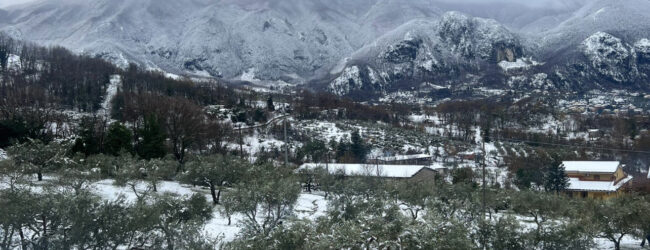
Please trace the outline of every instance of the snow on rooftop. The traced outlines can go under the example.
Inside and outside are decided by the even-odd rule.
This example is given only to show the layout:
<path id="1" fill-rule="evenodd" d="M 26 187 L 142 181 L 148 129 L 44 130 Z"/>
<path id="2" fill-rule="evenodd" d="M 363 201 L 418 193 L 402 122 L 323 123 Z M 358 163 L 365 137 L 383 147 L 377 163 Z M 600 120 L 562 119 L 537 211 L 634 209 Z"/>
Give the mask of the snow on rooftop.
<path id="1" fill-rule="evenodd" d="M 408 160 L 417 159 L 430 158 L 433 156 L 426 154 L 416 154 L 412 155 L 399 155 L 384 157 L 379 157 L 376 159 L 383 161 L 395 161 Z"/>
<path id="2" fill-rule="evenodd" d="M 617 161 L 565 161 L 561 164 L 565 167 L 565 172 L 587 172 L 608 173 L 615 173 L 621 163 Z"/>
<path id="3" fill-rule="evenodd" d="M 504 61 L 499 62 L 498 65 L 499 66 L 506 72 L 510 71 L 511 70 L 527 70 L 534 66 L 542 65 L 544 63 L 540 63 L 536 61 L 532 60 L 532 58 L 517 58 L 514 62 Z"/>
<path id="4" fill-rule="evenodd" d="M 527 69 L 529 68 L 529 64 L 520 59 L 518 59 L 514 62 L 504 61 L 499 62 L 498 65 L 505 71 L 507 71 L 515 69 Z"/>
<path id="5" fill-rule="evenodd" d="M 627 178 L 623 179 L 618 182 L 612 181 L 582 181 L 577 178 L 569 178 L 569 186 L 566 190 L 575 191 L 595 191 L 614 192 L 621 188 L 625 184 L 632 180 L 633 176 L 628 176 Z"/>
<path id="6" fill-rule="evenodd" d="M 434 163 L 431 164 L 433 165 L 427 166 L 427 167 L 434 170 L 442 169 L 446 169 L 448 167 L 445 167 L 443 163 L 438 162 L 434 162 Z"/>
<path id="7" fill-rule="evenodd" d="M 393 178 L 409 178 L 413 176 L 421 170 L 429 167 L 422 165 L 387 165 L 379 164 L 381 165 L 369 164 L 338 164 L 332 163 L 328 164 L 320 163 L 306 163 L 300 166 L 300 169 L 304 169 L 327 168 L 330 174 L 342 173 L 347 176 L 377 176 Z"/>

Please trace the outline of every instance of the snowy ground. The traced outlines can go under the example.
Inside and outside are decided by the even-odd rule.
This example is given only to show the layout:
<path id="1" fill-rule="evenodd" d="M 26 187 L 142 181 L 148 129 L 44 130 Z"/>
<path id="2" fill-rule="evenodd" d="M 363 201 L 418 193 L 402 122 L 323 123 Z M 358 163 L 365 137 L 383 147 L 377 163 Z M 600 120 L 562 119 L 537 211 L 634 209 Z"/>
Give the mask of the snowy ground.
<path id="1" fill-rule="evenodd" d="M 322 140 L 330 140 L 339 141 L 343 138 L 350 138 L 352 131 L 344 130 L 340 129 L 336 124 L 331 122 L 317 121 L 308 121 L 303 124 L 303 130 L 307 133 L 314 134 L 318 138 Z"/>
<path id="2" fill-rule="evenodd" d="M 205 224 L 204 230 L 207 235 L 213 238 L 219 238 L 226 242 L 234 240 L 241 229 L 239 221 L 244 217 L 236 214 L 232 216 L 232 224 L 228 226 L 228 219 L 220 214 L 217 206 L 214 210 L 213 218 Z M 316 192 L 312 194 L 301 193 L 294 208 L 295 216 L 300 219 L 304 218 L 313 220 L 321 216 L 326 216 L 327 202 L 322 194 Z M 94 193 L 107 200 L 113 200 L 121 196 L 125 198 L 126 202 L 134 202 L 136 197 L 131 188 L 126 186 L 122 187 L 113 185 L 113 180 L 108 179 L 93 183 L 91 189 Z M 159 184 L 158 189 L 159 194 L 167 192 L 183 196 L 187 196 L 197 193 L 205 195 L 207 200 L 211 200 L 209 192 L 206 188 L 194 187 L 188 185 L 180 184 L 176 182 L 164 181 Z M 649 249 L 640 247 L 641 239 L 637 239 L 631 236 L 625 236 L 621 245 L 623 249 Z M 592 250 L 599 250 L 614 249 L 613 243 L 603 238 L 595 238 L 596 247 Z M 516 215 L 515 216 L 525 228 L 533 227 L 532 218 Z M 56 177 L 50 176 L 44 176 L 44 180 L 48 182 L 55 181 Z M 135 188 L 141 190 L 146 189 L 146 184 L 142 183 Z M 4 188 L 4 182 L 0 182 L 0 188 Z M 499 214 L 495 214 L 492 216 L 499 216 Z M 40 187 L 33 187 L 37 190 Z M 402 211 L 406 214 L 406 210 Z"/>
<path id="3" fill-rule="evenodd" d="M 214 238 L 220 237 L 225 241 L 232 241 L 240 231 L 239 222 L 243 217 L 240 215 L 233 215 L 231 225 L 227 225 L 228 221 L 226 217 L 221 215 L 218 211 L 218 207 L 215 207 L 213 218 L 205 226 L 205 232 L 210 236 Z M 327 207 L 327 203 L 323 195 L 302 193 L 299 197 L 296 205 L 294 209 L 295 215 L 299 218 L 305 218 L 314 219 L 325 214 Z M 113 180 L 103 180 L 94 184 L 92 188 L 94 192 L 103 198 L 109 200 L 115 199 L 121 195 L 128 201 L 132 202 L 137 199 L 130 187 L 122 187 L 113 185 Z M 209 194 L 209 190 L 189 185 L 180 184 L 176 182 L 165 181 L 160 183 L 158 187 L 158 192 L 163 193 L 168 192 L 180 195 L 191 195 L 195 193 L 203 193 L 210 202 L 212 197 Z M 146 185 L 144 183 L 136 188 L 139 190 L 145 189 Z"/>
<path id="4" fill-rule="evenodd" d="M 110 79 L 110 82 L 107 88 L 106 93 L 106 94 L 102 103 L 101 104 L 101 108 L 98 113 L 102 114 L 107 116 L 110 115 L 111 103 L 117 92 L 122 83 L 122 80 L 120 75 L 112 75 Z"/>
<path id="5" fill-rule="evenodd" d="M 621 249 L 625 250 L 638 249 L 649 249 L 650 247 L 647 242 L 645 248 L 644 248 L 640 246 L 641 242 L 641 239 L 636 239 L 633 237 L 629 236 L 625 236 L 622 240 L 621 245 Z M 602 238 L 598 238 L 594 239 L 597 246 L 593 249 L 596 250 L 604 250 L 615 249 L 614 245 L 615 244 L 610 241 L 606 239 Z"/>

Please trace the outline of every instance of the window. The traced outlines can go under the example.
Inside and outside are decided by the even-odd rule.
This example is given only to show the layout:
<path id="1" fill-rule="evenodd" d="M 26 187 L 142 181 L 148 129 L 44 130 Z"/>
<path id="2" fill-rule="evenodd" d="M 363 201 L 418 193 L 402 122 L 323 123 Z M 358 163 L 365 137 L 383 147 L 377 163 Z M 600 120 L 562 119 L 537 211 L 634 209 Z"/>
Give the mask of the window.
<path id="1" fill-rule="evenodd" d="M 594 180 L 600 180 L 600 175 L 594 175 Z"/>

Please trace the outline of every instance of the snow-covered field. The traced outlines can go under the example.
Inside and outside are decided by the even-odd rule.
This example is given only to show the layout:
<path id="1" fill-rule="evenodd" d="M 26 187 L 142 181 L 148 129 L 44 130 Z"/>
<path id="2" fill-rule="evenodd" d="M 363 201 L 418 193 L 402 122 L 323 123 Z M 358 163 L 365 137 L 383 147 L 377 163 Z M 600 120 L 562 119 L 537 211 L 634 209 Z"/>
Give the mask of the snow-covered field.
<path id="1" fill-rule="evenodd" d="M 213 217 L 204 227 L 206 234 L 214 238 L 220 238 L 224 241 L 232 241 L 240 231 L 239 222 L 243 217 L 237 214 L 232 216 L 232 224 L 228 226 L 228 218 L 219 213 L 217 207 L 215 207 Z M 323 195 L 303 193 L 299 197 L 297 203 L 294 208 L 296 218 L 305 218 L 314 219 L 325 214 L 327 207 L 327 203 Z M 97 182 L 92 185 L 92 189 L 94 193 L 107 200 L 112 200 L 117 198 L 122 195 L 128 203 L 136 200 L 136 196 L 129 186 L 122 187 L 113 185 L 113 180 L 108 179 Z M 209 201 L 211 201 L 211 197 L 207 188 L 193 187 L 190 185 L 181 184 L 176 182 L 165 181 L 160 183 L 157 187 L 159 193 L 163 193 L 167 192 L 183 196 L 189 196 L 195 193 L 204 194 Z M 146 189 L 146 184 L 142 183 L 136 187 L 137 191 Z"/>
<path id="2" fill-rule="evenodd" d="M 236 214 L 232 216 L 232 224 L 228 226 L 228 219 L 218 211 L 218 207 L 214 207 L 213 218 L 206 223 L 203 230 L 210 237 L 227 242 L 234 240 L 237 236 L 241 228 L 239 222 L 244 218 L 240 215 Z M 309 219 L 313 220 L 321 216 L 325 216 L 328 205 L 327 201 L 322 194 L 316 192 L 312 194 L 306 193 L 301 193 L 294 207 L 294 216 L 299 219 Z M 137 199 L 130 186 L 115 186 L 110 178 L 93 183 L 90 188 L 96 194 L 106 200 L 114 200 L 121 196 L 128 202 L 133 202 Z M 158 193 L 171 193 L 182 196 L 189 196 L 195 193 L 206 195 L 206 199 L 211 200 L 208 188 L 195 187 L 170 181 L 164 181 L 158 184 Z M 641 240 L 630 236 L 625 236 L 622 241 L 621 245 L 622 249 L 645 249 L 640 246 Z M 599 250 L 614 249 L 613 243 L 603 238 L 595 238 L 596 247 L 592 250 Z M 531 218 L 516 215 L 515 217 L 527 228 L 534 227 L 534 223 L 531 222 Z M 147 188 L 147 183 L 139 183 L 136 188 L 139 192 Z M 57 177 L 49 176 L 44 176 L 44 181 L 48 182 L 55 181 Z M 40 189 L 37 185 L 34 189 Z M 404 210 L 405 216 L 408 211 Z"/>
<path id="3" fill-rule="evenodd" d="M 648 243 L 646 243 L 646 247 L 644 248 L 640 246 L 641 242 L 641 239 L 635 239 L 634 237 L 628 236 L 624 236 L 621 242 L 621 249 L 625 250 L 640 249 L 647 249 L 650 247 Z M 606 239 L 602 238 L 596 238 L 595 241 L 596 247 L 592 250 L 606 250 L 615 249 L 614 244 L 610 241 Z"/>

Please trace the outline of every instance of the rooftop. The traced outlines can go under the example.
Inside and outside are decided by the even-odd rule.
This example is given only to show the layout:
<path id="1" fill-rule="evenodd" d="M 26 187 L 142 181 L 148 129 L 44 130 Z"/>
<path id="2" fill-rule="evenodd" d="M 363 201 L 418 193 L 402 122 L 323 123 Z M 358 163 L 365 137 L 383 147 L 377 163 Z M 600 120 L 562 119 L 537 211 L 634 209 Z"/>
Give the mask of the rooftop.
<path id="1" fill-rule="evenodd" d="M 426 154 L 415 154 L 413 155 L 399 155 L 384 157 L 379 157 L 376 159 L 383 161 L 395 161 L 406 160 L 419 159 L 426 158 L 430 158 L 433 156 Z"/>
<path id="2" fill-rule="evenodd" d="M 621 163 L 617 161 L 565 161 L 561 164 L 564 166 L 566 172 L 591 173 L 615 173 Z"/>
<path id="3" fill-rule="evenodd" d="M 420 171 L 425 168 L 432 169 L 423 165 L 388 165 L 378 164 L 380 165 L 372 164 L 343 164 L 331 163 L 327 164 L 321 163 L 306 163 L 300 166 L 300 169 L 304 169 L 327 168 L 329 173 L 332 174 L 342 173 L 347 176 L 376 176 L 392 178 L 410 178 Z"/>
<path id="4" fill-rule="evenodd" d="M 569 178 L 569 186 L 566 190 L 575 191 L 595 191 L 610 192 L 614 192 L 621 188 L 625 184 L 632 180 L 633 176 L 628 176 L 627 178 L 623 179 L 618 182 L 612 181 L 582 181 L 577 178 Z"/>

